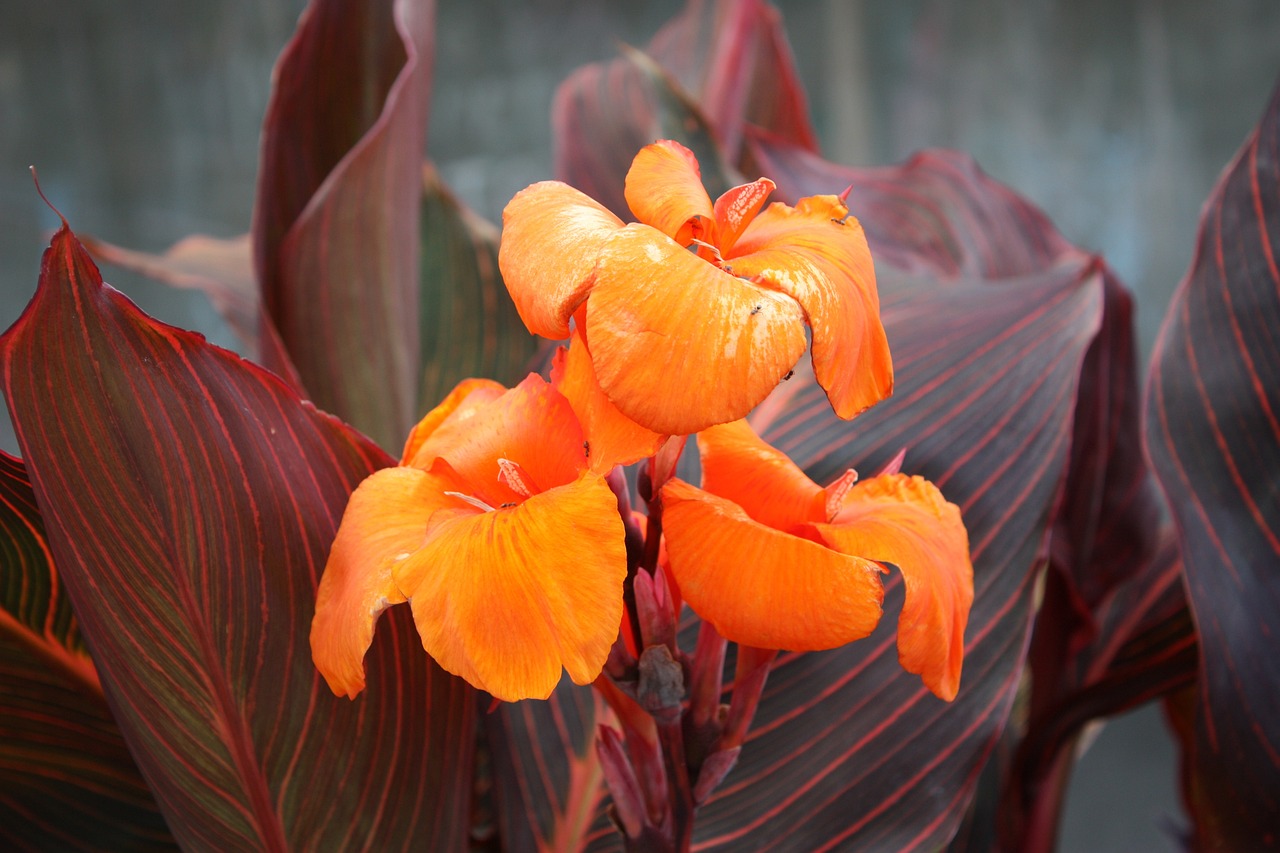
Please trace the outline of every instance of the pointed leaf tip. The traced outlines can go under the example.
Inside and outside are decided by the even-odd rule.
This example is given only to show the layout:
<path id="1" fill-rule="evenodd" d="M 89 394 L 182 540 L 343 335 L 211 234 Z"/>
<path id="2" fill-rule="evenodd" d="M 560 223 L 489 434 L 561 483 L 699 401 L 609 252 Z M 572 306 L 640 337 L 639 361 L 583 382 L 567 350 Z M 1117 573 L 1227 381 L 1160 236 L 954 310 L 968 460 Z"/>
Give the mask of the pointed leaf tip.
<path id="1" fill-rule="evenodd" d="M 33 179 L 37 193 L 47 206 L 59 217 L 63 229 L 69 228 L 66 218 L 61 213 L 50 201 L 44 193 L 40 185 L 37 171 L 35 165 L 31 165 L 28 167 Z"/>

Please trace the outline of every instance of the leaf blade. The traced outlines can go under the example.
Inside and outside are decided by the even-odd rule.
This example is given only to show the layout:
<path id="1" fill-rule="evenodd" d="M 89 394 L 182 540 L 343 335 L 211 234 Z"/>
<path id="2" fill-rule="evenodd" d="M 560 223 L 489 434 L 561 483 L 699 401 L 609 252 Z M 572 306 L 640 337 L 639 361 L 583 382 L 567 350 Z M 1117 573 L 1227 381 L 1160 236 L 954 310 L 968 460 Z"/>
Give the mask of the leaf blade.
<path id="1" fill-rule="evenodd" d="M 365 3 L 313 0 L 276 66 L 273 94 L 264 123 L 261 166 L 253 226 L 254 262 L 264 307 L 313 401 L 356 425 L 387 448 L 396 447 L 415 420 L 420 369 L 417 312 L 418 272 L 419 174 L 424 143 L 433 35 L 434 3 L 394 0 Z M 269 368 L 285 375 L 266 340 L 262 349 Z"/>
<path id="2" fill-rule="evenodd" d="M 113 720 L 51 558 L 31 483 L 21 460 L 0 453 L 0 667 L 0 777 L 0 840 L 10 849 L 143 850 L 173 850 L 177 847 Z"/>
<path id="3" fill-rule="evenodd" d="M 66 226 L 46 252 L 38 294 L 0 344 L 6 395 L 46 524 L 52 551 L 98 664 L 109 703 L 180 844 L 201 849 L 288 849 L 365 843 L 392 848 L 421 844 L 424 836 L 444 849 L 458 849 L 465 838 L 465 820 L 448 801 L 455 781 L 468 779 L 472 692 L 426 659 L 405 613 L 392 614 L 369 657 L 371 691 L 357 704 L 331 696 L 310 661 L 307 638 L 318 576 L 348 494 L 362 477 L 391 460 L 362 436 L 301 402 L 279 379 L 194 335 L 152 321 L 109 287 Z M 387 750 L 383 738 L 395 738 L 400 749 Z"/>
<path id="4" fill-rule="evenodd" d="M 1205 204 L 1192 267 L 1176 291 L 1157 341 L 1147 388 L 1146 447 L 1158 480 L 1172 508 L 1185 567 L 1189 602 L 1201 637 L 1202 658 L 1191 769 L 1198 793 L 1192 804 L 1201 843 L 1239 849 L 1271 849 L 1280 844 L 1274 825 L 1280 785 L 1280 664 L 1273 652 L 1274 635 L 1280 628 L 1280 495 L 1274 486 L 1280 479 L 1280 349 L 1275 330 L 1280 327 L 1280 288 L 1274 248 L 1280 241 L 1280 155 L 1280 91 L 1275 92 L 1260 122 Z"/>

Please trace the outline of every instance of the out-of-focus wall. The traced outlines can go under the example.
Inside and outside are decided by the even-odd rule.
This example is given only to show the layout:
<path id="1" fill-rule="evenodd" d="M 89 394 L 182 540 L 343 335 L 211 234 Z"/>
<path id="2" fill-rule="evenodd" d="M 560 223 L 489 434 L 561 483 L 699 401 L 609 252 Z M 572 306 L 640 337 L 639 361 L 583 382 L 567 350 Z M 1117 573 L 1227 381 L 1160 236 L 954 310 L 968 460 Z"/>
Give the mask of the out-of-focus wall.
<path id="1" fill-rule="evenodd" d="M 949 146 L 969 150 L 987 171 L 1042 206 L 1070 240 L 1103 255 L 1137 294 L 1140 341 L 1148 352 L 1171 292 L 1190 262 L 1200 206 L 1218 175 L 1256 121 L 1280 70 L 1280 5 L 1270 0 L 779 0 L 826 154 L 856 166 L 894 162 L 925 146 Z M 41 252 L 57 220 L 36 197 L 25 167 L 37 164 L 45 191 L 78 230 L 131 247 L 159 251 L 191 231 L 231 237 L 248 229 L 260 125 L 273 59 L 291 32 L 304 0 L 0 0 L 0 329 L 16 319 L 34 289 Z M 548 106 L 556 84 L 578 64 L 615 56 L 615 39 L 641 46 L 682 3 L 678 0 L 641 3 L 592 0 L 438 0 L 438 46 L 428 151 L 461 198 L 495 221 L 511 193 L 551 174 Z M 1167 742 L 1150 712 L 1110 729 L 1079 769 L 1063 845 L 1065 850 L 1165 850 L 1173 845 L 1155 822 L 1176 812 Z M 231 346 L 232 338 L 200 295 L 172 291 L 110 268 L 106 277 L 155 315 Z M 0 448 L 16 449 L 6 418 L 0 419 Z"/>

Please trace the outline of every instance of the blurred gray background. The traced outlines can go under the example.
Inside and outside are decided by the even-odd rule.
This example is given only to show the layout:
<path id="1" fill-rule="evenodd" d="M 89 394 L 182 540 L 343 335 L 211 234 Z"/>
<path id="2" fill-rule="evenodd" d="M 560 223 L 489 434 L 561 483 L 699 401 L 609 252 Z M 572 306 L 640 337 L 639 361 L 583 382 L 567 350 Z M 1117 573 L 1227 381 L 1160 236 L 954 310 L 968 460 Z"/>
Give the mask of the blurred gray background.
<path id="1" fill-rule="evenodd" d="M 1075 244 L 1102 254 L 1137 295 L 1140 345 L 1148 353 L 1169 298 L 1191 260 L 1199 210 L 1219 174 L 1259 118 L 1280 70 L 1280 5 L 1274 0 L 774 0 L 784 16 L 827 158 L 854 165 L 895 163 L 921 147 L 946 146 L 970 151 L 988 172 L 1037 203 Z M 34 193 L 26 166 L 37 164 L 45 191 L 78 231 L 130 247 L 158 252 L 193 231 L 228 237 L 248 230 L 260 127 L 274 58 L 291 33 L 304 0 L 0 0 L 0 329 L 16 319 L 35 287 L 41 253 L 57 220 Z M 641 46 L 683 4 L 678 0 L 641 2 L 439 0 L 436 69 L 428 152 L 462 200 L 493 221 L 515 190 L 551 175 L 549 105 L 556 83 L 579 64 L 615 56 L 614 39 Z M 1063 851 L 1170 851 L 1180 818 L 1174 782 L 1175 759 L 1158 713 L 1149 709 L 1111 723 L 1078 765 L 1069 797 Z M 233 339 L 203 298 L 107 269 L 107 278 L 156 316 L 230 346 Z M 0 446 L 13 453 L 17 447 L 4 417 Z"/>

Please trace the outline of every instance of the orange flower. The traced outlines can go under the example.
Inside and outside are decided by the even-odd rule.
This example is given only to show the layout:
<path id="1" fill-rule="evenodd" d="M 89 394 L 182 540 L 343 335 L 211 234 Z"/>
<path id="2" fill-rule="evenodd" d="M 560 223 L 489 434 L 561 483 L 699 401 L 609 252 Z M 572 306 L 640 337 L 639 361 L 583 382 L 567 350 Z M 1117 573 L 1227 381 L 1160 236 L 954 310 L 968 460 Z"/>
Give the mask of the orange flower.
<path id="1" fill-rule="evenodd" d="M 670 566 L 685 601 L 729 640 L 753 647 L 802 651 L 834 648 L 869 635 L 879 622 L 883 593 L 880 563 L 893 563 L 902 572 L 906 600 L 898 626 L 899 660 L 905 670 L 921 675 L 926 686 L 942 699 L 952 700 L 957 692 L 963 658 L 963 635 L 974 593 L 967 534 L 956 506 L 947 502 L 935 486 L 922 478 L 889 473 L 858 483 L 852 470 L 824 489 L 813 482 L 782 453 L 761 441 L 744 421 L 709 428 L 698 436 L 703 472 L 703 490 L 675 479 L 662 490 L 663 520 Z"/>
<path id="2" fill-rule="evenodd" d="M 622 585 L 627 571 L 623 525 L 615 496 L 601 474 L 589 465 L 585 437 L 567 398 L 534 374 L 509 391 L 489 380 L 466 380 L 412 430 L 400 466 L 375 472 L 352 494 L 321 580 L 311 634 L 313 659 L 335 693 L 354 697 L 365 685 L 363 661 L 381 611 L 393 604 L 410 601 L 424 648 L 444 668 L 504 701 L 548 697 L 565 669 L 577 684 L 591 683 L 602 669 L 622 617 Z"/>
<path id="3" fill-rule="evenodd" d="M 537 183 L 517 194 L 507 206 L 499 258 L 501 271 L 522 318 L 533 333 L 557 340 L 569 336 L 569 319 L 579 312 L 594 369 L 607 397 L 628 418 L 660 434 L 688 434 L 744 416 L 787 376 L 806 348 L 805 323 L 811 328 L 814 372 L 840 418 L 850 418 L 891 393 L 892 369 L 879 311 L 873 266 L 862 228 L 838 196 L 805 197 L 793 208 L 777 202 L 760 212 L 774 185 L 767 177 L 729 190 L 713 204 L 702 185 L 696 158 L 680 144 L 663 140 L 643 148 L 636 157 L 626 178 L 625 199 L 640 222 L 627 225 L 583 193 L 559 182 Z"/>

